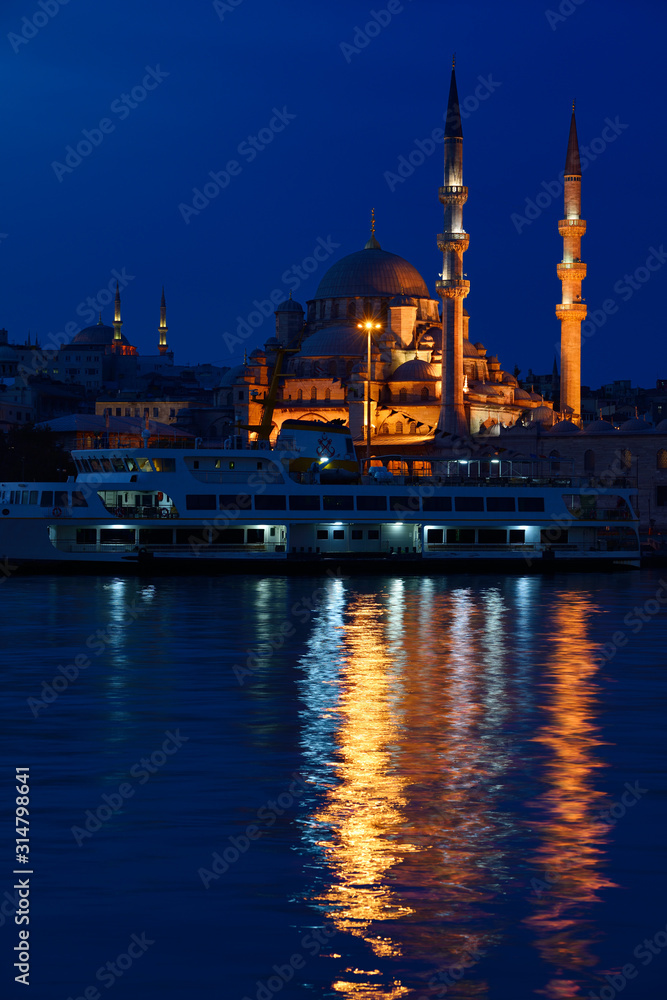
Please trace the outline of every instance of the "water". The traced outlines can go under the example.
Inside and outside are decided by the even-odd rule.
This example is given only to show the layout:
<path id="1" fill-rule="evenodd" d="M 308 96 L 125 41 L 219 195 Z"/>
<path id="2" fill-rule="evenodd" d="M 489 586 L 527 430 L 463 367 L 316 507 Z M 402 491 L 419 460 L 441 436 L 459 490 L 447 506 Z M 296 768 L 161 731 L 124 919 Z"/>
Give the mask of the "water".
<path id="1" fill-rule="evenodd" d="M 13 808 L 13 768 L 29 765 L 31 858 L 30 935 L 32 995 L 44 1000 L 104 996 L 113 988 L 123 1000 L 190 996 L 258 1000 L 328 997 L 361 1000 L 454 998 L 611 997 L 624 988 L 628 1000 L 655 997 L 667 977 L 667 906 L 664 902 L 666 622 L 659 571 L 610 575 L 340 578 L 10 578 L 2 587 L 5 662 L 2 677 L 4 803 Z M 13 813 L 2 824 L 2 995 L 22 994 L 11 967 L 19 928 L 12 923 Z"/>

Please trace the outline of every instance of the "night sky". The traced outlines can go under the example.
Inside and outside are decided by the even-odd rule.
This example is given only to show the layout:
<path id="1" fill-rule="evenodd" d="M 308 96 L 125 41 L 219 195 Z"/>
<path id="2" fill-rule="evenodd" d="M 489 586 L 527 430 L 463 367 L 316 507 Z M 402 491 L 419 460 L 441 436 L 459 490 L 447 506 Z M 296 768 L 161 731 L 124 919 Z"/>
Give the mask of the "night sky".
<path id="1" fill-rule="evenodd" d="M 564 211 L 557 178 L 564 166 L 572 98 L 576 96 L 579 144 L 592 150 L 583 174 L 584 259 L 589 266 L 583 296 L 601 324 L 589 324 L 582 357 L 582 382 L 592 385 L 624 377 L 646 387 L 667 374 L 663 306 L 667 258 L 651 258 L 652 271 L 640 270 L 665 241 L 664 3 L 617 0 L 452 3 L 432 0 L 329 1 L 193 0 L 5 0 L 2 4 L 3 182 L 0 203 L 1 324 L 15 341 L 88 325 L 115 273 L 128 276 L 122 293 L 124 332 L 142 354 L 155 353 L 161 284 L 166 289 L 170 346 L 178 363 L 234 364 L 273 333 L 273 315 L 230 350 L 224 338 L 277 288 L 306 304 L 331 262 L 364 246 L 374 206 L 380 245 L 414 263 L 432 291 L 442 260 L 434 240 L 441 227 L 442 143 L 430 154 L 429 134 L 443 124 L 452 54 L 456 50 L 458 91 L 464 110 L 464 179 L 470 190 L 463 221 L 472 241 L 464 261 L 469 280 L 470 337 L 498 355 L 504 368 L 550 372 L 560 333 L 553 309 L 561 296 L 555 268 L 563 250 L 556 223 Z M 410 176 L 397 181 L 398 167 L 423 143 L 426 154 Z M 318 246 L 324 260 L 312 274 L 294 272 Z M 194 191 L 208 184 L 215 197 L 192 214 Z M 81 163 L 66 152 L 86 138 Z M 640 268 L 636 291 L 625 282 Z"/>

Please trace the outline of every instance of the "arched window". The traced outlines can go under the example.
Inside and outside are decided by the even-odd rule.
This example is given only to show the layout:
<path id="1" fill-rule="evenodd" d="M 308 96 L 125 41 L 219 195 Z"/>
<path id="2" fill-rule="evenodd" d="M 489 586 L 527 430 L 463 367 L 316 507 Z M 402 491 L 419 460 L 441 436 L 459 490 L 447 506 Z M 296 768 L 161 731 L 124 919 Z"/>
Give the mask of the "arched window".
<path id="1" fill-rule="evenodd" d="M 415 421 L 411 421 L 409 425 L 409 433 L 412 434 L 416 434 L 417 430 L 417 426 Z"/>
<path id="2" fill-rule="evenodd" d="M 351 299 L 348 303 L 347 312 L 348 319 L 352 319 L 356 318 L 356 301 Z"/>
<path id="3" fill-rule="evenodd" d="M 388 435 L 389 433 L 389 425 L 385 422 L 380 428 L 380 434 Z"/>
<path id="4" fill-rule="evenodd" d="M 372 300 L 366 297 L 363 301 L 363 313 L 366 318 L 370 319 L 373 314 L 373 307 Z"/>
<path id="5" fill-rule="evenodd" d="M 317 388 L 314 386 L 312 386 L 310 395 L 311 401 L 316 401 L 317 399 Z"/>
<path id="6" fill-rule="evenodd" d="M 556 473 L 560 472 L 560 456 L 558 451 L 552 450 L 549 456 L 550 460 L 549 465 L 551 473 Z"/>
<path id="7" fill-rule="evenodd" d="M 337 371 L 337 363 L 335 359 L 331 359 L 328 363 L 328 374 L 335 376 Z"/>
<path id="8" fill-rule="evenodd" d="M 328 388 L 325 391 L 325 400 L 330 401 L 331 399 L 331 390 L 332 389 Z"/>
<path id="9" fill-rule="evenodd" d="M 407 400 L 407 392 L 405 388 L 401 388 L 399 391 L 399 403 L 405 403 Z"/>
<path id="10" fill-rule="evenodd" d="M 338 318 L 339 312 L 339 304 L 338 300 L 333 300 L 331 306 L 331 318 Z"/>
<path id="11" fill-rule="evenodd" d="M 398 421 L 395 426 L 395 433 L 398 434 L 402 434 L 403 432 L 403 423 L 400 421 Z"/>
<path id="12" fill-rule="evenodd" d="M 299 389 L 297 395 L 297 399 L 298 401 L 302 401 L 303 399 L 303 390 L 301 389 Z"/>
<path id="13" fill-rule="evenodd" d="M 656 469 L 661 470 L 667 469 L 667 449 L 661 449 L 657 451 L 656 464 Z"/>
<path id="14" fill-rule="evenodd" d="M 594 451 L 589 449 L 585 451 L 584 456 L 584 471 L 587 473 L 595 473 L 595 455 Z"/>
<path id="15" fill-rule="evenodd" d="M 630 471 L 632 464 L 632 452 L 628 449 L 623 449 L 620 454 L 621 464 L 625 471 Z"/>
<path id="16" fill-rule="evenodd" d="M 430 396 L 430 391 L 428 387 L 424 386 L 421 391 L 421 397 L 422 401 L 426 401 L 429 400 Z"/>

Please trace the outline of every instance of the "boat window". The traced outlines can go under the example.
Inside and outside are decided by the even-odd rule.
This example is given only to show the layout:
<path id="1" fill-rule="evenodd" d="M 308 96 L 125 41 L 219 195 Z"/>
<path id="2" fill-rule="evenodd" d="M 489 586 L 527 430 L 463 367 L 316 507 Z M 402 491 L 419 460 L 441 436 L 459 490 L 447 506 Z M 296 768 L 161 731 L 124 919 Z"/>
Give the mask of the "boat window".
<path id="1" fill-rule="evenodd" d="M 53 491 L 43 491 L 41 495 L 41 499 L 40 504 L 43 507 L 53 507 Z"/>
<path id="2" fill-rule="evenodd" d="M 84 544 L 88 545 L 96 543 L 96 528 L 81 528 L 76 530 L 76 543 L 80 545 Z"/>
<path id="3" fill-rule="evenodd" d="M 447 544 L 474 544 L 475 540 L 475 528 L 453 528 L 451 529 L 447 529 L 447 534 L 446 536 Z"/>
<path id="4" fill-rule="evenodd" d="M 369 529 L 368 532 L 368 536 L 367 536 L 369 540 L 379 540 L 380 534 L 379 529 Z"/>
<path id="5" fill-rule="evenodd" d="M 224 544 L 244 544 L 244 528 L 227 528 L 220 531 L 220 533 L 216 540 L 218 542 Z"/>
<path id="6" fill-rule="evenodd" d="M 172 528 L 141 528 L 139 531 L 139 544 L 172 544 Z"/>
<path id="7" fill-rule="evenodd" d="M 330 496 L 325 495 L 323 498 L 323 510 L 354 510 L 354 498 L 350 495 L 341 496 L 329 495 Z"/>
<path id="8" fill-rule="evenodd" d="M 29 503 L 33 505 L 37 505 L 39 497 L 39 491 L 30 491 L 29 499 Z"/>
<path id="9" fill-rule="evenodd" d="M 452 507 L 451 497 L 426 497 L 422 499 L 422 507 L 425 512 L 450 511 Z"/>
<path id="10" fill-rule="evenodd" d="M 545 508 L 545 502 L 544 497 L 525 496 L 525 497 L 518 497 L 518 512 L 544 512 Z"/>
<path id="11" fill-rule="evenodd" d="M 398 513 L 414 512 L 419 510 L 419 496 L 413 496 L 409 497 L 405 496 L 391 496 L 389 499 L 390 510 Z"/>
<path id="12" fill-rule="evenodd" d="M 55 491 L 54 496 L 54 506 L 63 508 L 69 506 L 69 502 L 68 493 L 65 491 L 61 492 L 59 491 Z"/>
<path id="13" fill-rule="evenodd" d="M 22 490 L 22 496 L 21 503 L 24 504 L 28 504 L 29 500 L 29 492 L 28 490 L 24 490 L 23 492 Z"/>
<path id="14" fill-rule="evenodd" d="M 290 510 L 320 510 L 320 500 L 319 496 L 303 495 L 293 495 L 289 497 L 289 506 Z M 257 510 L 257 496 L 254 502 Z"/>
<path id="15" fill-rule="evenodd" d="M 477 511 L 483 511 L 484 507 L 484 498 L 481 496 L 462 496 L 460 497 L 455 497 L 455 510 L 464 512 Z"/>
<path id="16" fill-rule="evenodd" d="M 525 529 L 510 529 L 509 534 L 509 538 L 510 544 L 525 544 Z"/>
<path id="17" fill-rule="evenodd" d="M 102 460 L 103 469 L 105 472 L 109 472 L 113 471 L 112 466 L 110 460 L 106 457 L 102 457 L 101 462 Z"/>
<path id="18" fill-rule="evenodd" d="M 436 529 L 432 528 L 427 530 L 427 542 L 430 544 L 443 544 L 443 529 Z"/>
<path id="19" fill-rule="evenodd" d="M 514 512 L 516 508 L 516 502 L 514 497 L 487 497 L 486 504 L 486 508 L 488 512 Z"/>
<path id="20" fill-rule="evenodd" d="M 155 470 L 158 472 L 168 473 L 176 471 L 176 462 L 175 458 L 164 458 L 156 457 L 152 459 Z"/>
<path id="21" fill-rule="evenodd" d="M 216 496 L 213 494 L 190 494 L 186 496 L 186 508 L 189 510 L 216 510 Z"/>
<path id="22" fill-rule="evenodd" d="M 265 494 L 255 496 L 255 510 L 286 510 L 286 497 L 283 495 L 271 495 Z M 319 509 L 319 498 L 314 498 L 318 500 L 318 505 L 317 509 Z"/>
<path id="23" fill-rule="evenodd" d="M 351 536 L 352 540 L 361 540 L 363 537 L 363 531 L 360 529 L 351 529 Z"/>
<path id="24" fill-rule="evenodd" d="M 251 497 L 247 494 L 224 494 L 218 496 L 219 504 L 219 509 L 228 511 L 231 510 L 245 510 L 251 508 Z M 284 502 L 283 507 L 284 510 Z"/>
<path id="25" fill-rule="evenodd" d="M 103 471 L 100 461 L 96 458 L 91 458 L 90 462 L 92 471 L 99 472 Z"/>
<path id="26" fill-rule="evenodd" d="M 103 544 L 118 544 L 133 545 L 135 540 L 135 529 L 128 529 L 116 528 L 106 529 L 102 528 L 100 531 L 100 542 Z"/>
<path id="27" fill-rule="evenodd" d="M 386 496 L 357 496 L 357 511 L 374 511 L 378 510 L 382 511 L 386 511 L 387 507 L 387 500 Z"/>
<path id="28" fill-rule="evenodd" d="M 324 540 L 328 539 L 328 529 L 318 529 L 315 537 L 319 540 Z"/>
<path id="29" fill-rule="evenodd" d="M 139 470 L 143 472 L 152 472 L 153 470 L 150 460 L 146 457 L 140 457 L 137 459 L 139 467 Z"/>
<path id="30" fill-rule="evenodd" d="M 130 457 L 131 456 L 126 456 L 126 460 L 128 471 L 135 472 L 139 471 L 139 468 L 134 458 Z"/>
<path id="31" fill-rule="evenodd" d="M 84 472 L 89 473 L 92 471 L 90 461 L 87 459 L 82 459 L 81 462 L 82 467 Z"/>
<path id="32" fill-rule="evenodd" d="M 478 544 L 506 544 L 507 538 L 507 533 L 505 529 L 489 528 L 480 528 L 478 531 Z"/>
<path id="33" fill-rule="evenodd" d="M 564 529 L 555 526 L 548 529 L 541 529 L 540 540 L 542 544 L 564 544 L 568 543 L 569 537 L 568 529 Z"/>
<path id="34" fill-rule="evenodd" d="M 118 456 L 112 456 L 111 460 L 114 471 L 123 472 L 125 471 L 125 467 L 122 459 Z"/>
<path id="35" fill-rule="evenodd" d="M 345 538 L 345 531 L 342 529 L 334 529 L 332 533 L 333 539 L 341 540 Z"/>
<path id="36" fill-rule="evenodd" d="M 72 507 L 87 507 L 88 505 L 83 492 L 74 490 L 72 494 Z"/>
<path id="37" fill-rule="evenodd" d="M 254 528 L 247 528 L 247 543 L 250 544 L 264 543 L 264 529 Z"/>

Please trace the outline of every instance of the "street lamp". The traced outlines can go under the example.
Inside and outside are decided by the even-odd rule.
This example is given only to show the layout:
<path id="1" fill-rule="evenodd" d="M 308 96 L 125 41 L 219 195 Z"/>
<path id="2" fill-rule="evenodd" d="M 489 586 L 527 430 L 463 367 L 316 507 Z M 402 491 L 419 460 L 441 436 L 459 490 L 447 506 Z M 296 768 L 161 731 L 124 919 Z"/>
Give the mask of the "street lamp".
<path id="1" fill-rule="evenodd" d="M 380 329 L 381 323 L 373 323 L 370 319 L 358 324 L 358 328 L 367 330 L 367 379 L 366 402 L 366 463 L 367 467 L 366 472 L 369 473 L 371 456 L 371 421 L 370 417 L 371 401 L 371 392 L 370 388 L 371 376 L 371 332 L 373 328 Z"/>

